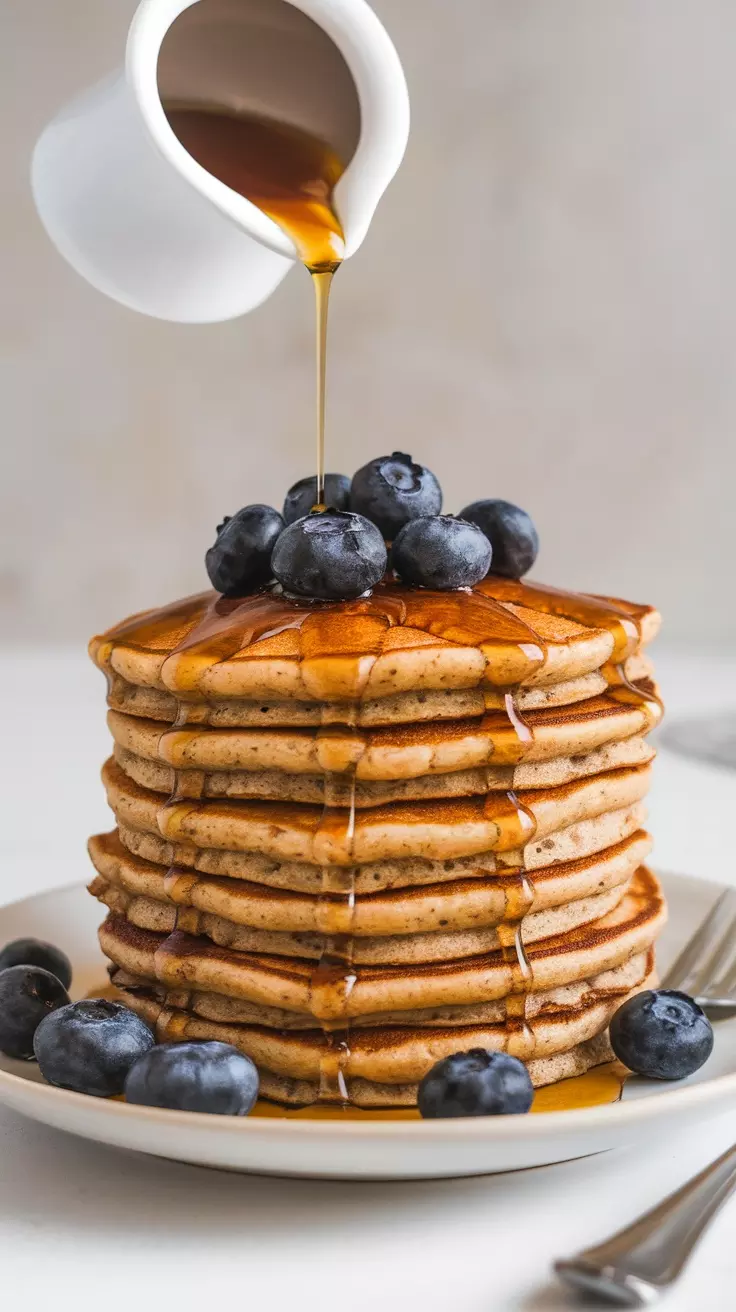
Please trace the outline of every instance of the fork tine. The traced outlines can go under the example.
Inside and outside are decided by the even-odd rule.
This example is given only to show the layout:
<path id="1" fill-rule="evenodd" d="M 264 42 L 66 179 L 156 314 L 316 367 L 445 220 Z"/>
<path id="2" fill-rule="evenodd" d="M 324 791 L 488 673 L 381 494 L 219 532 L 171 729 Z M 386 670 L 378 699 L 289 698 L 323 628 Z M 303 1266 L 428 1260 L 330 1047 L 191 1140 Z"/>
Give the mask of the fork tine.
<path id="1" fill-rule="evenodd" d="M 731 1002 L 736 1006 L 736 958 L 735 956 L 730 968 L 721 981 L 718 982 L 718 991 L 713 986 L 712 993 L 712 997 L 724 1003 Z"/>
<path id="2" fill-rule="evenodd" d="M 717 958 L 711 965 L 708 978 L 703 989 L 703 998 L 727 1002 L 730 994 L 734 994 L 734 1002 L 736 1006 L 736 908 L 733 916 L 726 928 Z"/>
<path id="3" fill-rule="evenodd" d="M 722 917 L 724 910 L 732 900 L 736 907 L 736 893 L 728 888 L 720 896 L 691 939 L 687 943 L 662 982 L 662 987 L 681 990 L 687 992 L 693 992 L 692 985 L 698 981 L 702 975 L 704 966 L 710 960 L 715 946 L 721 942 L 722 934 Z"/>
<path id="4" fill-rule="evenodd" d="M 702 966 L 696 985 L 697 994 L 703 999 L 719 998 L 724 979 L 730 968 L 736 946 L 734 942 L 734 930 L 736 926 L 736 908 L 734 914 L 724 925 L 720 940 L 714 947 L 710 957 Z"/>

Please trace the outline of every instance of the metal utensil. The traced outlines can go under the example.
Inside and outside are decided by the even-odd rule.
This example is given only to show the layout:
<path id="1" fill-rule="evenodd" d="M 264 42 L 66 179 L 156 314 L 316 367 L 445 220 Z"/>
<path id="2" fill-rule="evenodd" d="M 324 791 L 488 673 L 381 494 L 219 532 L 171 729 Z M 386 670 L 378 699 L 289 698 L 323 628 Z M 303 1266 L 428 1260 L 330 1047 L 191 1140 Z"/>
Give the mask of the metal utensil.
<path id="1" fill-rule="evenodd" d="M 654 1304 L 680 1274 L 712 1217 L 736 1188 L 736 1144 L 715 1161 L 652 1210 L 602 1244 L 590 1248 L 573 1257 L 555 1262 L 555 1270 L 562 1280 L 576 1290 L 619 1306 L 642 1307 Z M 736 890 L 725 890 L 691 938 L 664 979 L 662 987 L 686 991 L 715 1018 L 736 1012 Z"/>
<path id="2" fill-rule="evenodd" d="M 718 899 L 696 932 L 688 942 L 663 980 L 661 987 L 680 990 L 689 994 L 710 1014 L 717 1017 L 719 1011 L 733 1012 L 736 1008 L 736 890 L 728 889 Z"/>
<path id="3" fill-rule="evenodd" d="M 707 1225 L 736 1187 L 736 1144 L 709 1166 L 652 1210 L 602 1244 L 585 1250 L 573 1258 L 557 1261 L 554 1269 L 562 1280 L 577 1291 L 619 1306 L 644 1307 L 655 1304 L 679 1276 Z"/>

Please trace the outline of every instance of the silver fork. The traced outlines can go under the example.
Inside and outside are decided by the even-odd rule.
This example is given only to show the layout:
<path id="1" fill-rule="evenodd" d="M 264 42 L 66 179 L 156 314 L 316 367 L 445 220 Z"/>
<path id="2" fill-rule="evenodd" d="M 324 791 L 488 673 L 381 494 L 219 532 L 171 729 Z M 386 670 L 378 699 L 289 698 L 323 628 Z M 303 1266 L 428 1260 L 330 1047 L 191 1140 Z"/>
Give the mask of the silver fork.
<path id="1" fill-rule="evenodd" d="M 618 1306 L 643 1307 L 654 1304 L 678 1278 L 710 1220 L 736 1188 L 736 1144 L 703 1171 L 638 1220 L 603 1243 L 555 1264 L 555 1271 L 563 1281 L 578 1292 Z M 724 891 L 665 977 L 662 986 L 688 992 L 715 1019 L 736 1012 L 736 890 Z"/>

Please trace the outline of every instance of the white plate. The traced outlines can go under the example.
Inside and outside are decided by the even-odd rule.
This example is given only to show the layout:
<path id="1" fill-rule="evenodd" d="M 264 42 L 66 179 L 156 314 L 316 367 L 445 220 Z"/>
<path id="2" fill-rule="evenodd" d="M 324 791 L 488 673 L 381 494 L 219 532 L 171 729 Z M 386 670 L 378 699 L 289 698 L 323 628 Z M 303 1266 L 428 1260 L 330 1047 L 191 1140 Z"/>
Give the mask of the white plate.
<path id="1" fill-rule="evenodd" d="M 29 1117 L 89 1139 L 150 1154 L 229 1170 L 339 1179 L 401 1179 L 464 1176 L 519 1169 L 564 1161 L 673 1132 L 686 1120 L 714 1115 L 736 1102 L 736 1019 L 718 1022 L 715 1050 L 707 1065 L 690 1080 L 673 1086 L 647 1081 L 628 1081 L 621 1102 L 603 1106 L 530 1115 L 416 1122 L 408 1121 L 324 1121 L 234 1118 L 157 1110 L 97 1099 L 49 1087 L 41 1081 L 36 1066 L 0 1058 L 0 1101 Z M 79 885 L 0 908 L 0 944 L 28 934 L 56 942 L 68 952 L 75 966 L 75 994 L 81 995 L 104 979 L 104 964 L 95 943 L 100 906 Z M 664 880 L 670 906 L 670 922 L 661 944 L 659 963 L 665 967 L 722 890 L 719 885 L 671 875 Z"/>

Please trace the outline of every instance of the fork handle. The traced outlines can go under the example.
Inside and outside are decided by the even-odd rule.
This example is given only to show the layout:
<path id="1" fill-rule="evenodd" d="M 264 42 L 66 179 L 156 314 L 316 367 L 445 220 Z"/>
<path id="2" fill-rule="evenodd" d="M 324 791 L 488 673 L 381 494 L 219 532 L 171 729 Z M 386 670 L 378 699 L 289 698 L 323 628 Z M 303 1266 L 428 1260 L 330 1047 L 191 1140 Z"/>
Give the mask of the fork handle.
<path id="1" fill-rule="evenodd" d="M 565 1282 L 588 1294 L 593 1293 L 620 1306 L 640 1307 L 652 1305 L 678 1277 L 709 1222 L 736 1187 L 736 1144 L 715 1161 L 656 1207 L 605 1242 L 555 1264 L 555 1270 Z"/>

